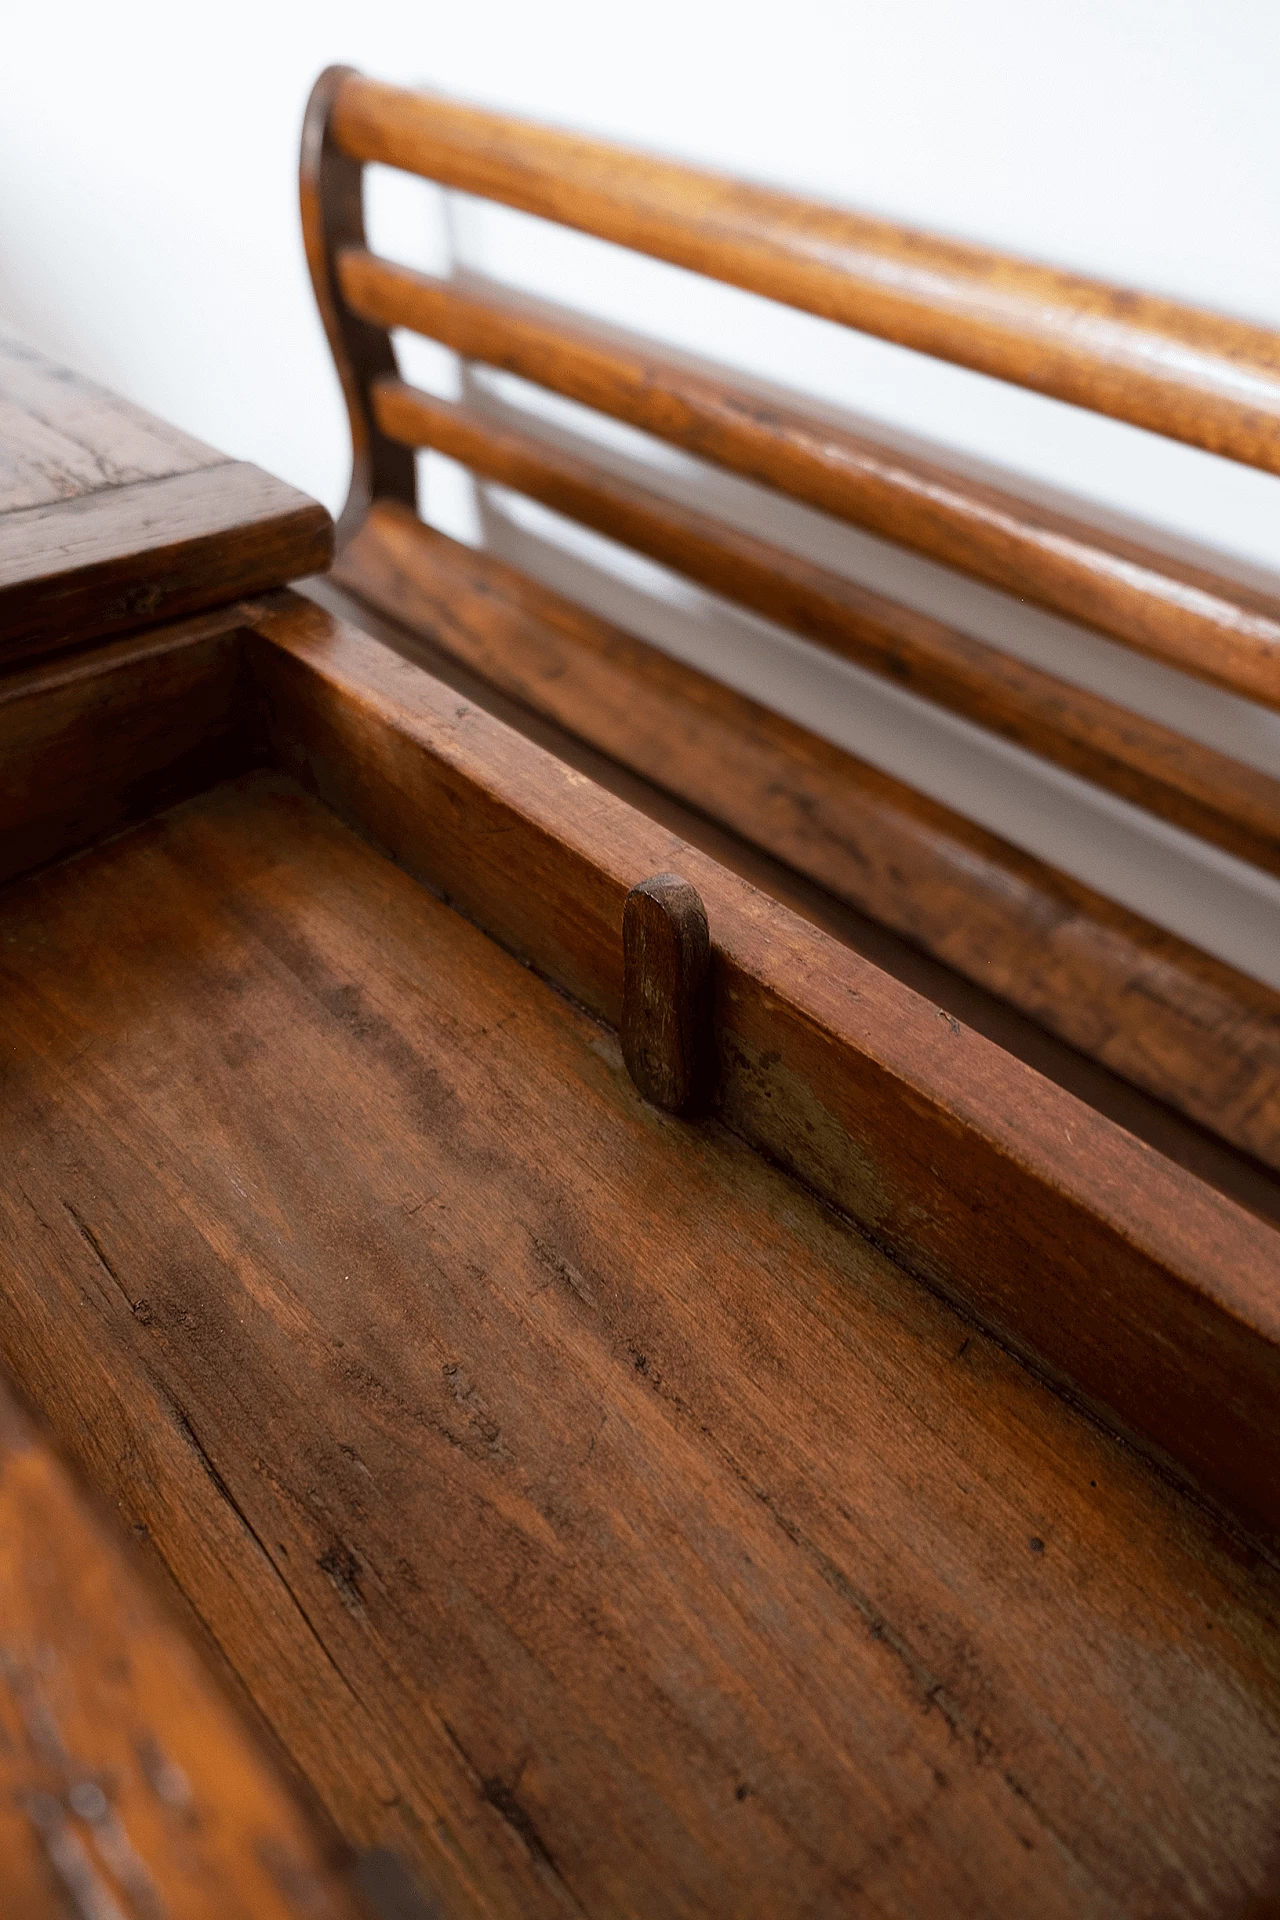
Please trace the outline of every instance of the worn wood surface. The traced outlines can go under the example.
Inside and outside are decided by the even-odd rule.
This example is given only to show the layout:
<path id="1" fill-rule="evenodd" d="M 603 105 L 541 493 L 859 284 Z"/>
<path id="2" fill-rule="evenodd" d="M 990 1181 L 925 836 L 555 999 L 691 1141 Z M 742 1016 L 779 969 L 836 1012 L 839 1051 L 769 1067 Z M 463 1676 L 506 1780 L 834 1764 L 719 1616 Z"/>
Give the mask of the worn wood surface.
<path id="1" fill-rule="evenodd" d="M 0 650 L 8 661 L 62 650 L 81 640 L 122 633 L 163 620 L 167 622 L 325 568 L 332 554 L 332 527 L 323 508 L 249 463 L 224 462 L 187 474 L 89 494 L 0 517 Z"/>
<path id="2" fill-rule="evenodd" d="M 161 1920 L 357 1920 L 356 1909 L 317 1835 L 238 1724 L 133 1564 L 0 1383 L 0 1909 L 14 1920 Z"/>
<path id="3" fill-rule="evenodd" d="M 1280 1164 L 1280 995 L 1142 919 L 806 730 L 600 619 L 504 564 L 426 528 L 408 511 L 377 507 L 337 563 L 338 581 L 420 629 L 492 681 L 891 926 L 1074 1044 L 1274 1167 Z"/>
<path id="4" fill-rule="evenodd" d="M 0 661 L 10 663 L 163 620 L 174 620 L 325 568 L 332 554 L 332 522 L 319 504 L 249 463 L 231 461 L 22 346 L 0 340 Z"/>
<path id="5" fill-rule="evenodd" d="M 98 492 L 194 472 L 222 463 L 227 457 L 12 337 L 0 335 L 0 515 L 27 510 Z"/>
<path id="6" fill-rule="evenodd" d="M 1266 870 L 1280 874 L 1280 781 L 796 555 L 609 472 L 551 442 L 386 378 L 374 388 L 375 413 L 388 434 L 408 444 L 427 446 L 694 579 L 704 587 L 793 631 Z"/>
<path id="7" fill-rule="evenodd" d="M 1069 1045 L 999 998 L 733 831 L 593 747 L 525 702 L 507 694 L 414 628 L 382 614 L 327 575 L 305 582 L 296 590 L 348 624 L 354 624 L 520 734 L 808 921 L 1183 1167 L 1262 1216 L 1280 1224 L 1280 1177 L 1221 1138 Z"/>
<path id="8" fill-rule="evenodd" d="M 991 484 L 873 428 L 853 429 L 785 391 L 763 385 L 480 279 L 442 281 L 353 249 L 339 260 L 339 281 L 349 305 L 363 319 L 423 332 L 470 358 L 505 369 L 678 445 L 687 451 L 1088 626 L 1165 663 L 1272 706 L 1280 705 L 1280 596 L 1215 573 L 1210 556 L 1170 541 L 1157 548 L 1133 531 L 1112 531 L 1101 514 L 1087 520 Z"/>
<path id="9" fill-rule="evenodd" d="M 257 774 L 9 890 L 3 905 L 3 1231 L 5 1356 L 195 1605 L 278 1733 L 352 1839 L 392 1838 L 416 1855 L 459 1913 L 1093 1915 L 1263 1911 L 1275 1893 L 1280 1785 L 1275 1574 L 788 1179 L 716 1124 L 673 1121 L 639 1100 L 609 1032 L 278 779 Z M 383 750 L 364 732 L 352 777 L 398 774 L 404 809 L 416 745 Z M 434 722 L 469 753 L 504 730 L 454 709 Z M 457 821 L 459 860 L 473 857 L 495 819 Z M 563 796 L 581 789 L 549 762 L 539 775 Z M 976 1047 L 935 1020 L 940 1052 Z M 589 793 L 597 832 L 621 812 Z M 738 949 L 722 992 L 742 991 Z"/>
<path id="10" fill-rule="evenodd" d="M 519 208 L 932 355 L 1280 473 L 1280 335 L 1259 326 L 670 161 L 348 73 L 334 89 L 333 136 L 349 156 L 414 171 L 462 191 Z"/>
<path id="11" fill-rule="evenodd" d="M 662 873 L 636 884 L 627 895 L 622 917 L 623 989 L 619 1036 L 622 1055 L 634 1082 L 645 1098 L 672 1114 L 689 1110 L 699 1094 L 708 1092 L 712 1068 L 706 988 L 709 962 L 709 935 L 705 911 L 697 892 L 676 874 Z"/>
<path id="12" fill-rule="evenodd" d="M 714 945 L 712 1016 L 720 1111 L 738 1131 L 863 1225 L 919 1275 L 983 1317 L 1257 1527 L 1280 1533 L 1280 1507 L 1270 1451 L 1280 1427 L 1280 1240 L 1273 1231 L 682 844 L 360 634 L 287 596 L 258 623 L 270 644 L 252 654 L 274 753 L 385 850 L 615 1028 L 623 1006 L 622 915 L 629 888 L 654 871 L 679 870 L 704 899 Z"/>

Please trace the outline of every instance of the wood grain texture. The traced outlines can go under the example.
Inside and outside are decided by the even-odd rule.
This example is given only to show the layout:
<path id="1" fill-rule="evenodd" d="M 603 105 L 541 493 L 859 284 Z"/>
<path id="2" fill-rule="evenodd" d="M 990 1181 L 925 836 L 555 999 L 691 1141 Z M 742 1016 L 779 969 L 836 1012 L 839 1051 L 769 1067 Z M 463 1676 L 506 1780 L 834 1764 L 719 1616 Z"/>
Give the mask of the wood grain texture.
<path id="1" fill-rule="evenodd" d="M 243 766 L 252 747 L 241 714 L 240 622 L 233 611 L 201 617 L 157 633 L 118 640 L 70 658 L 19 669 L 0 678 L 0 883 L 136 821 Z"/>
<path id="2" fill-rule="evenodd" d="M 338 580 L 396 617 L 407 620 L 484 676 L 883 922 L 1086 1052 L 1274 1167 L 1280 1164 L 1280 996 L 794 723 L 585 611 L 515 570 L 426 528 L 406 511 L 377 508 L 338 563 Z"/>
<path id="3" fill-rule="evenodd" d="M 324 507 L 249 463 L 223 461 L 185 474 L 109 488 L 0 517 L 0 658 L 10 663 L 196 612 L 326 569 L 332 556 L 334 528 Z"/>
<path id="4" fill-rule="evenodd" d="M 374 387 L 374 409 L 386 433 L 407 443 L 430 448 L 672 568 L 701 585 L 1177 825 L 1268 871 L 1280 874 L 1280 781 L 789 552 L 609 472 L 548 442 L 391 379 L 383 379 Z"/>
<path id="5" fill-rule="evenodd" d="M 193 472 L 225 462 L 226 457 L 12 337 L 0 336 L 0 515 L 126 486 Z"/>
<path id="6" fill-rule="evenodd" d="M 132 1563 L 0 1385 L 0 1907 L 16 1920 L 230 1920 L 358 1920 L 356 1909 L 311 1827 L 239 1726 Z"/>
<path id="7" fill-rule="evenodd" d="M 526 703 L 508 695 L 408 625 L 394 621 L 325 575 L 296 589 L 338 619 L 357 626 L 506 725 L 815 926 L 1181 1166 L 1265 1219 L 1280 1225 L 1280 1178 L 1253 1158 L 1072 1047 L 1011 1006 L 751 842 L 590 745 Z"/>
<path id="8" fill-rule="evenodd" d="M 710 1068 L 704 1030 L 708 1024 L 705 992 L 709 961 L 709 936 L 705 911 L 696 890 L 676 874 L 662 873 L 640 882 L 628 892 L 622 918 L 623 990 L 620 1024 L 621 1051 L 631 1077 L 644 1097 L 671 1114 L 687 1111 L 698 1096 Z"/>
<path id="9" fill-rule="evenodd" d="M 634 1094 L 611 1034 L 272 777 L 254 776 L 10 891 L 4 903 L 4 1183 L 5 1354 L 191 1599 L 350 1838 L 402 1838 L 464 1914 L 1092 1916 L 1265 1911 L 1277 1865 L 1276 1576 L 729 1132 L 658 1115 Z M 419 830 L 423 846 L 528 902 L 546 876 L 520 835 L 465 807 L 457 763 Z M 397 777 L 401 819 L 428 723 L 420 705 L 400 747 L 355 724 L 352 781 Z M 462 752 L 528 784 L 530 755 L 451 700 L 431 726 Z M 536 782 L 628 863 L 640 847 L 614 831 L 625 814 L 548 762 Z M 881 984 L 836 953 L 835 993 L 875 1028 Z M 896 996 L 908 1028 L 972 1066 L 976 1044 Z M 726 996 L 745 992 L 743 925 L 727 925 Z M 608 940 L 617 976 L 623 885 L 611 876 Z M 788 933 L 780 909 L 743 898 L 759 932 Z M 1050 1257 L 1036 1275 L 1069 1321 Z"/>
<path id="10" fill-rule="evenodd" d="M 373 416 L 368 392 L 373 379 L 396 372 L 395 355 L 386 329 L 357 318 L 341 302 L 334 276 L 335 260 L 340 247 L 364 247 L 363 168 L 340 151 L 332 139 L 330 120 L 333 100 L 352 69 L 334 65 L 319 75 L 308 101 L 302 132 L 299 182 L 301 224 L 312 285 L 346 401 L 352 444 L 352 472 L 347 501 L 339 521 L 339 543 L 350 536 L 375 496 L 415 505 L 416 478 L 413 454 L 387 437 Z"/>
<path id="11" fill-rule="evenodd" d="M 1085 624 L 1150 657 L 1271 706 L 1280 705 L 1280 600 L 1178 556 L 1175 542 L 1151 545 L 981 481 L 873 430 L 854 430 L 783 390 L 725 375 L 724 370 L 485 281 L 445 282 L 353 249 L 339 259 L 339 283 L 353 311 L 368 320 L 414 328 L 465 356 L 511 372 L 667 440 L 696 455 L 979 579 L 984 583 Z"/>
<path id="12" fill-rule="evenodd" d="M 337 87 L 332 108 L 333 137 L 350 157 L 415 171 L 450 187 L 521 209 L 923 352 L 1280 473 L 1280 336 L 1262 327 L 641 153 L 351 74 Z"/>
<path id="13" fill-rule="evenodd" d="M 926 1282 L 945 1291 L 1163 1455 L 1173 1468 L 1265 1532 L 1280 1532 L 1272 1449 L 1280 1424 L 1280 1238 L 1270 1229 L 930 1005 L 366 637 L 288 595 L 257 622 L 266 643 L 251 652 L 273 750 L 287 767 L 402 864 L 614 1028 L 622 1006 L 622 912 L 629 888 L 653 871 L 680 871 L 704 900 L 714 945 L 712 1020 L 719 1072 L 718 1109 L 737 1131 L 854 1219 Z"/>

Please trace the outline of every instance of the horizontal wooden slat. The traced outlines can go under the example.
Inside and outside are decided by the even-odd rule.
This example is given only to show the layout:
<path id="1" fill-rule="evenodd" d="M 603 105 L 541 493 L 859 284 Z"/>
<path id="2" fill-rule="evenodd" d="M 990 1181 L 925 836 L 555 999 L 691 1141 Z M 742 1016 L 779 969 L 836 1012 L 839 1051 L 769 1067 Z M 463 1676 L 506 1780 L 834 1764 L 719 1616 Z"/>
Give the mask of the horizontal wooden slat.
<path id="1" fill-rule="evenodd" d="M 1280 1240 L 1272 1230 L 838 944 L 356 630 L 289 596 L 256 620 L 263 642 L 251 655 L 279 760 L 403 865 L 614 1026 L 622 1007 L 622 912 L 629 887 L 655 871 L 677 871 L 699 890 L 711 925 L 720 1109 L 733 1127 L 855 1218 L 915 1272 L 977 1313 L 1257 1527 L 1280 1527 L 1280 1485 L 1271 1467 L 1280 1426 Z M 715 756 L 704 724 L 701 751 Z"/>
<path id="2" fill-rule="evenodd" d="M 1264 869 L 1280 875 L 1280 782 L 1262 773 L 808 561 L 615 475 L 544 440 L 388 378 L 373 387 L 374 416 L 385 435 L 406 445 L 427 446 L 673 568 L 715 592 L 774 621 Z"/>
<path id="3" fill-rule="evenodd" d="M 787 396 L 758 389 L 634 336 L 580 320 L 560 309 L 485 283 L 445 283 L 353 248 L 338 261 L 343 295 L 360 316 L 385 327 L 412 327 L 474 360 L 505 369 L 662 438 L 694 454 L 957 569 L 989 585 L 1085 624 L 1153 658 L 1258 701 L 1280 708 L 1280 603 L 1204 569 L 997 489 L 866 434 L 841 428 Z"/>
<path id="4" fill-rule="evenodd" d="M 352 73 L 335 90 L 332 125 L 338 143 L 348 155 L 417 172 L 450 187 L 519 208 L 930 354 L 1280 473 L 1280 336 L 1262 327 L 643 154 L 428 95 L 396 89 Z"/>
<path id="5" fill-rule="evenodd" d="M 515 570 L 426 528 L 406 508 L 377 507 L 335 569 L 340 583 L 421 632 L 495 684 L 889 926 L 1101 1062 L 1273 1166 L 1280 1166 L 1280 996 L 791 722 L 585 611 Z"/>

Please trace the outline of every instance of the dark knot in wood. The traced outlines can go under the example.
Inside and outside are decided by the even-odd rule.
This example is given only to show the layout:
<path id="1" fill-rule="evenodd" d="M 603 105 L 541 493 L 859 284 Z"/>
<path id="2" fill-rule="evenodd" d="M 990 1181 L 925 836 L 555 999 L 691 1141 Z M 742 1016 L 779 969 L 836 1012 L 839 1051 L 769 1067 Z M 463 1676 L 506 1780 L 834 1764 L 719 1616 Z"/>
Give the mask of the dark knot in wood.
<path id="1" fill-rule="evenodd" d="M 710 950 L 706 915 L 698 891 L 677 875 L 666 872 L 647 879 L 629 891 L 623 913 L 624 984 L 621 1040 L 624 1059 L 634 1082 L 644 1097 L 673 1114 L 686 1110 L 701 1089 L 707 1050 L 705 996 Z"/>

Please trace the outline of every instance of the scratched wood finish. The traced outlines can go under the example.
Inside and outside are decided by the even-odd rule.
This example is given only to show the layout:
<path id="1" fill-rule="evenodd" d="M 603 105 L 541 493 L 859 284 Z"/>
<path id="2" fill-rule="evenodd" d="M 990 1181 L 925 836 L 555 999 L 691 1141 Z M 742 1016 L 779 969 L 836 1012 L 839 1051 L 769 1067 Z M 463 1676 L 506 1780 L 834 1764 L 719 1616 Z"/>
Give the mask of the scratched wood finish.
<path id="1" fill-rule="evenodd" d="M 356 1910 L 309 1825 L 236 1722 L 132 1563 L 0 1385 L 0 1907 L 15 1920 L 225 1920 L 357 1920 Z"/>
<path id="2" fill-rule="evenodd" d="M 411 513 L 379 506 L 336 563 L 338 581 L 412 624 L 493 682 L 765 848 L 1101 1061 L 1274 1167 L 1280 1164 L 1280 996 L 788 720 L 583 610 L 517 571 L 423 526 Z"/>
<path id="3" fill-rule="evenodd" d="M 450 187 L 501 202 L 926 353 L 1280 473 L 1280 335 L 1256 325 L 833 207 L 609 144 L 346 73 L 337 77 L 332 106 L 334 137 L 348 156 L 417 172 Z"/>
<path id="4" fill-rule="evenodd" d="M 231 461 L 26 348 L 0 340 L 0 661 L 9 663 L 194 613 L 326 568 L 332 555 L 332 524 L 323 507 L 250 463 Z"/>
<path id="5" fill-rule="evenodd" d="M 12 337 L 0 335 L 0 513 L 6 514 L 111 489 L 193 472 L 224 462 L 226 457 Z"/>
<path id="6" fill-rule="evenodd" d="M 349 1838 L 404 1845 L 460 1914 L 879 1914 L 1036 1916 L 1265 1911 L 1276 1887 L 1278 1577 L 732 1133 L 659 1115 L 632 1088 L 613 1038 L 590 1017 L 273 775 L 252 775 L 8 891 L 3 907 L 4 1314 L 0 1345 L 82 1460 L 169 1569 Z M 503 732 L 452 699 L 436 723 L 462 747 L 527 760 Z M 399 773 L 403 808 L 422 711 L 400 749 L 352 736 L 367 774 Z M 563 796 L 574 784 L 550 762 L 538 777 Z M 941 1053 L 974 1046 L 934 1021 Z"/>
<path id="7" fill-rule="evenodd" d="M 600 468 L 539 438 L 413 388 L 397 379 L 383 379 L 372 390 L 376 417 L 388 435 L 407 444 L 427 446 L 620 542 L 858 664 L 1260 867 L 1280 875 L 1280 781 L 802 558 Z"/>
<path id="8" fill-rule="evenodd" d="M 1084 1316 L 1092 1325 L 1067 1332 L 1028 1294 L 1022 1216 L 1037 1222 L 1063 1171 L 1059 1134 L 1074 1134 L 1084 1110 L 1069 1101 L 1065 1121 L 1052 1119 L 1054 1094 L 1033 1074 L 1003 1090 L 973 1134 L 970 1098 L 1004 1055 L 980 1042 L 974 1063 L 975 1084 L 942 1095 L 929 1045 L 914 1063 L 930 1099 L 943 1096 L 940 1137 L 920 1136 L 921 1161 L 884 1161 L 885 1150 L 902 1132 L 898 1062 L 868 1102 L 844 1083 L 868 1071 L 865 1037 L 838 1020 L 815 1054 L 810 1044 L 822 1027 L 792 991 L 813 971 L 836 978 L 850 956 L 826 942 L 817 955 L 793 935 L 798 924 L 787 914 L 771 932 L 781 962 L 746 1030 L 730 1021 L 730 1055 L 718 1039 L 721 1107 L 760 1145 L 877 1232 L 898 1235 L 907 1261 L 932 1282 L 940 1281 L 1109 1405 L 1133 1428 L 1167 1449 L 1191 1475 L 1255 1517 L 1269 1509 L 1269 1496 L 1255 1487 L 1260 1458 L 1251 1436 L 1268 1428 L 1266 1273 L 1276 1257 L 1272 1236 L 1238 1239 L 1244 1217 L 1234 1208 L 1206 1220 L 1171 1250 L 1156 1232 L 1153 1267 L 1140 1261 L 1128 1280 L 1128 1331 L 1104 1319 L 1102 1366 L 1091 1328 L 1099 1313 L 1096 1300 Z M 44 671 L 18 677 L 26 695 L 0 710 L 14 780 L 6 796 L 12 845 L 20 852 L 25 832 L 39 859 L 92 836 L 112 816 L 69 782 L 71 809 L 55 821 L 57 839 L 48 844 L 44 797 L 37 782 L 22 774 L 44 755 L 56 766 L 59 727 L 67 734 L 66 767 L 77 765 L 76 737 L 97 703 L 114 718 L 126 759 L 131 738 L 153 757 L 168 737 L 180 767 L 186 754 L 182 726 L 194 726 L 200 753 L 222 748 L 227 771 L 243 763 L 246 753 L 275 749 L 384 841 L 397 845 L 415 868 L 511 943 L 534 940 L 534 957 L 555 979 L 616 1024 L 622 1013 L 622 901 L 635 876 L 676 864 L 686 849 L 669 835 L 635 839 L 636 819 L 627 808 L 601 815 L 604 849 L 564 840 L 555 799 L 534 782 L 527 792 L 537 804 L 482 832 L 479 849 L 461 834 L 457 867 L 445 846 L 423 864 L 422 835 L 440 802 L 430 757 L 409 766 L 409 797 L 389 795 L 368 762 L 367 743 L 342 713 L 368 707 L 372 746 L 380 756 L 404 754 L 397 728 L 457 697 L 410 669 L 389 711 L 385 702 L 396 657 L 288 596 L 268 615 L 251 607 L 239 610 L 246 634 L 255 627 L 274 636 L 265 655 L 255 641 L 250 660 L 231 676 L 221 649 L 204 658 L 209 684 L 203 709 L 194 687 L 178 677 L 183 703 L 169 716 L 150 676 L 157 647 L 139 657 L 139 687 L 131 706 L 118 691 L 125 664 L 104 651 L 79 679 Z M 1050 1219 L 1045 1250 L 1057 1262 L 1059 1241 L 1074 1250 L 1060 1285 L 1093 1284 L 1114 1263 L 1116 1231 L 1127 1244 L 1135 1232 L 1127 1195 L 1119 1206 L 1111 1185 L 1120 1166 L 1136 1189 L 1159 1188 L 1167 1174 L 1176 1182 L 1159 1201 L 1159 1217 L 1193 1218 L 1205 1202 L 1205 1190 L 1148 1152 L 1131 1163 L 1117 1156 L 1117 1134 L 1109 1127 L 1086 1146 L 1080 1168 L 1088 1177 L 1064 1219 Z M 996 1145 L 989 1124 L 1013 1104 L 1038 1108 L 1047 1094 L 1045 1160 L 1024 1190 L 999 1170 L 1008 1145 Z M 936 1183 L 942 1161 L 959 1149 L 954 1189 L 964 1202 L 956 1216 L 931 1218 L 918 1204 L 922 1177 Z M 1230 1309 L 1243 1358 L 1223 1347 L 1213 1318 L 1224 1303 L 1214 1256 L 1244 1279 L 1247 1291 Z M 607 876 L 611 838 L 634 853 L 635 865 L 605 917 L 581 921 L 585 903 L 616 883 Z M 522 836 L 535 849 L 531 873 L 546 864 L 545 829 L 549 803 L 565 891 L 526 876 Z M 1186 1339 L 1185 1357 L 1161 1383 L 1145 1346 L 1156 1325 L 1170 1354 Z M 268 732 L 251 739 L 250 713 L 233 707 L 234 726 L 226 728 L 226 703 L 238 695 L 268 702 Z M 842 1119 L 814 1135 L 813 1117 L 795 1109 L 797 1095 L 841 1103 Z M 981 1164 L 994 1146 L 998 1195 L 975 1201 L 973 1153 Z M 468 768 L 462 814 L 489 806 L 482 754 L 480 770 Z M 126 797 L 132 806 L 148 788 L 158 801 L 175 790 L 156 766 Z M 1169 1287 L 1190 1300 L 1191 1319 L 1181 1332 L 1165 1323 Z M 1225 1428 L 1209 1434 L 1190 1431 L 1212 1413 L 1234 1395 L 1236 1404 Z M 479 878 L 495 848 L 510 853 L 512 877 Z M 883 1012 L 883 1030 L 901 1038 L 903 1007 L 890 1001 Z M 199 659 L 200 635 L 173 635 L 186 646 L 187 677 Z M 1178 1415 L 1192 1380 L 1200 1399 L 1191 1426 Z M 32 726 L 41 681 L 50 712 L 42 726 Z M 103 797 L 110 805 L 119 770 L 106 764 Z M 130 732 L 159 708 L 155 736 Z M 975 1232 L 974 1205 L 1000 1230 Z M 1240 1382 L 1223 1385 L 1241 1367 L 1254 1384 L 1240 1397 Z M 1021 1154 L 1027 1142 L 1025 1114 L 1012 1138 Z M 537 754 L 524 763 L 526 781 L 546 760 Z M 1127 1365 L 1125 1342 L 1136 1338 L 1141 1352 Z M 713 861 L 703 863 L 715 886 L 724 878 Z M 208 740 L 199 735 L 202 712 L 213 719 Z M 963 1091 L 957 1114 L 944 1118 L 946 1104 Z M 330 655 L 341 665 L 318 671 L 317 661 Z M 1240 1440 L 1232 1440 L 1232 1420 L 1244 1420 Z M 285 662 L 308 664 L 305 674 L 285 670 Z M 865 1172 L 878 1163 L 881 1172 L 869 1187 Z"/>
<path id="9" fill-rule="evenodd" d="M 732 376 L 715 366 L 482 280 L 442 281 L 353 248 L 338 259 L 338 279 L 351 309 L 363 319 L 424 332 L 469 358 L 513 372 L 755 481 L 1085 625 L 1166 664 L 1272 706 L 1280 705 L 1280 598 L 1215 574 L 1204 557 L 1180 559 L 1173 543 L 1167 552 L 1074 514 L 1053 509 L 982 481 L 874 430 L 854 430 L 787 392 Z"/>
<path id="10" fill-rule="evenodd" d="M 252 651 L 274 755 L 394 857 L 615 1028 L 622 1014 L 624 901 L 638 878 L 677 870 L 704 900 L 714 944 L 712 1019 L 718 1109 L 734 1128 L 862 1224 L 922 1279 L 940 1286 L 1158 1450 L 1178 1471 L 1268 1532 L 1280 1531 L 1280 1507 L 1268 1436 L 1280 1430 L 1280 1241 L 1275 1232 L 683 844 L 355 631 L 289 597 L 258 623 L 269 645 Z"/>

